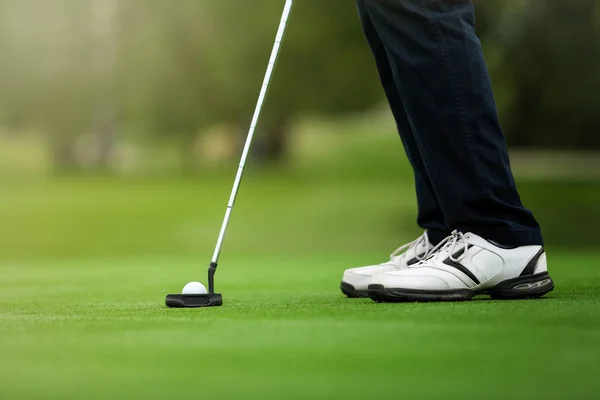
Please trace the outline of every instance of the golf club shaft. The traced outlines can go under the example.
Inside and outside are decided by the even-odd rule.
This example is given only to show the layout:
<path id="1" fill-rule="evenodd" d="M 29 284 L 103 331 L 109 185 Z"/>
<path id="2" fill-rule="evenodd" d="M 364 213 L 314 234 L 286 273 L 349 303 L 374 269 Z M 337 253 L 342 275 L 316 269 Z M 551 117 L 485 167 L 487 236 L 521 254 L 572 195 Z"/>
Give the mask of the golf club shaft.
<path id="1" fill-rule="evenodd" d="M 240 186 L 256 128 L 260 117 L 263 105 L 275 67 L 279 54 L 281 45 L 293 4 L 293 0 L 286 0 L 284 9 L 273 48 L 256 107 L 243 151 L 240 163 L 231 194 L 223 223 L 209 270 L 209 290 L 212 294 L 214 290 L 214 275 L 218 262 L 235 202 Z"/>

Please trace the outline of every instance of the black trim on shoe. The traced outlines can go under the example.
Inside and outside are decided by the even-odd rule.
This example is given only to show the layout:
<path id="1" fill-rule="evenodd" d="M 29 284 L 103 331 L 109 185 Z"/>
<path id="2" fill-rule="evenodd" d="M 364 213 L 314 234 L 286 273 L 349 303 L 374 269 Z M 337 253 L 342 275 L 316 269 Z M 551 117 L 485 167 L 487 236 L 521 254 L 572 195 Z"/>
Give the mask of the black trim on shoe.
<path id="1" fill-rule="evenodd" d="M 376 302 L 381 303 L 417 302 L 461 301 L 465 301 L 470 299 L 475 295 L 474 291 L 467 289 L 462 289 L 443 291 L 430 291 L 410 289 L 394 289 L 386 288 L 382 285 L 373 284 L 368 287 L 369 297 Z"/>
<path id="2" fill-rule="evenodd" d="M 340 286 L 341 292 L 349 298 L 367 298 L 368 296 L 368 291 L 366 290 L 356 290 L 354 286 L 352 285 L 342 281 Z"/>
<path id="3" fill-rule="evenodd" d="M 522 277 L 524 276 L 533 275 L 538 262 L 541 256 L 545 253 L 545 249 L 542 247 L 539 251 L 529 262 L 523 271 L 520 276 Z"/>
<path id="4" fill-rule="evenodd" d="M 500 283 L 486 292 L 494 299 L 528 299 L 541 297 L 548 293 L 554 289 L 554 283 L 548 272 L 544 272 L 533 275 L 523 276 L 507 280 Z"/>
<path id="5" fill-rule="evenodd" d="M 520 245 L 511 245 L 513 246 L 505 245 L 491 240 L 483 239 L 485 240 L 489 243 L 499 248 L 501 248 L 507 250 L 511 250 L 520 247 Z"/>
<path id="6" fill-rule="evenodd" d="M 420 261 L 419 259 L 415 257 L 416 258 L 410 259 L 412 260 L 407 261 L 407 266 L 411 266 L 418 263 Z"/>
<path id="7" fill-rule="evenodd" d="M 474 282 L 479 286 L 480 282 L 476 276 L 469 270 L 464 266 L 461 264 L 457 262 L 452 260 L 451 258 L 447 258 L 443 263 L 447 265 L 455 268 L 462 272 L 463 274 L 467 276 Z"/>
<path id="8" fill-rule="evenodd" d="M 452 258 L 457 259 L 465 253 L 465 248 L 461 248 L 459 251 L 455 252 L 452 256 Z M 466 251 L 467 250 L 472 249 L 473 245 L 469 244 L 468 243 Z"/>
<path id="9" fill-rule="evenodd" d="M 505 300 L 536 299 L 542 297 L 554 289 L 554 283 L 547 271 L 538 274 L 510 279 L 502 282 L 490 289 L 474 291 L 470 289 L 440 290 L 424 290 L 393 288 L 386 288 L 382 285 L 378 284 L 373 284 L 368 286 L 368 293 L 370 298 L 376 302 L 383 303 L 414 302 L 466 301 L 477 295 L 485 294 L 490 296 L 493 300 Z"/>
<path id="10" fill-rule="evenodd" d="M 407 266 L 411 266 L 416 264 L 420 262 L 427 254 L 427 250 L 426 252 L 423 252 L 415 257 L 408 261 L 406 262 Z"/>

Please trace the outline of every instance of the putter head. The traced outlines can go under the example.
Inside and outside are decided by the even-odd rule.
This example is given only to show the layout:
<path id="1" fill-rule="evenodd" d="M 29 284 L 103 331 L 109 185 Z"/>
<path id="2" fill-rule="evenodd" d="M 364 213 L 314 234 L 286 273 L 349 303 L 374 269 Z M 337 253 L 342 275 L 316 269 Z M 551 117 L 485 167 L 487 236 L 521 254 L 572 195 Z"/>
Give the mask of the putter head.
<path id="1" fill-rule="evenodd" d="M 222 295 L 219 293 L 208 293 L 206 294 L 171 294 L 166 296 L 166 306 L 173 308 L 192 308 L 209 307 L 220 306 L 223 304 Z"/>

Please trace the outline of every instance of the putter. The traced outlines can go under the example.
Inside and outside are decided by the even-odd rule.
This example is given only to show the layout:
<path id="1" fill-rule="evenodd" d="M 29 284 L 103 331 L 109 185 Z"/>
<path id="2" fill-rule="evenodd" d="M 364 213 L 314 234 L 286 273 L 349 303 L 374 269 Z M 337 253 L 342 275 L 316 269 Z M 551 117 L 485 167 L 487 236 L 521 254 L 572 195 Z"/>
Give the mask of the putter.
<path id="1" fill-rule="evenodd" d="M 166 306 L 174 308 L 192 308 L 216 306 L 220 306 L 223 304 L 222 295 L 215 292 L 214 278 L 229 222 L 239 190 L 250 149 L 263 106 L 279 54 L 281 45 L 287 26 L 287 21 L 291 13 L 293 4 L 293 0 L 286 0 L 272 52 L 252 120 L 231 194 L 213 257 L 208 270 L 208 277 L 209 289 L 207 294 L 171 294 L 166 296 Z"/>

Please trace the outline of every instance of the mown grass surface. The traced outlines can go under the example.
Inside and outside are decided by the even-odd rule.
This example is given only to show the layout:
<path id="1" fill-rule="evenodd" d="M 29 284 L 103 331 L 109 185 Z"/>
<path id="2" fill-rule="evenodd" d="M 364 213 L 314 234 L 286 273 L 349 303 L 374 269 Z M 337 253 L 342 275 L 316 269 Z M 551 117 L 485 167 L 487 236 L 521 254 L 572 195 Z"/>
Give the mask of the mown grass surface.
<path id="1" fill-rule="evenodd" d="M 371 148 L 351 153 L 353 159 L 309 163 L 300 170 L 249 172 L 240 195 L 218 275 L 218 288 L 226 297 L 222 308 L 195 310 L 166 310 L 163 295 L 177 291 L 190 279 L 204 279 L 231 185 L 231 173 L 191 179 L 133 179 L 87 178 L 11 180 L 3 183 L 0 198 L 0 399 L 176 399 L 437 398 L 509 398 L 583 399 L 600 397 L 600 384 L 597 379 L 600 343 L 600 253 L 595 249 L 600 186 L 593 182 L 520 182 L 524 201 L 532 207 L 546 229 L 550 270 L 558 289 L 541 301 L 494 302 L 484 299 L 452 304 L 376 304 L 368 300 L 347 300 L 338 292 L 339 279 L 344 268 L 386 260 L 386 254 L 419 232 L 414 225 L 415 204 L 410 173 L 404 162 L 368 162 L 392 151 L 375 152 Z"/>
<path id="2" fill-rule="evenodd" d="M 266 398 L 505 398 L 508 391 L 511 398 L 596 398 L 600 389 L 596 376 L 600 333 L 599 256 L 587 254 L 551 253 L 552 272 L 559 288 L 547 299 L 538 301 L 494 302 L 483 299 L 453 304 L 376 304 L 368 300 L 345 300 L 337 289 L 341 269 L 374 258 L 375 254 L 338 253 L 249 257 L 227 256 L 219 276 L 219 289 L 224 292 L 226 304 L 221 308 L 196 310 L 166 310 L 162 304 L 164 293 L 179 290 L 184 277 L 196 276 L 198 259 L 178 256 L 53 262 L 4 262 L 0 264 L 1 283 L 0 302 L 0 397 L 4 399 L 63 399 Z"/>

